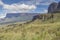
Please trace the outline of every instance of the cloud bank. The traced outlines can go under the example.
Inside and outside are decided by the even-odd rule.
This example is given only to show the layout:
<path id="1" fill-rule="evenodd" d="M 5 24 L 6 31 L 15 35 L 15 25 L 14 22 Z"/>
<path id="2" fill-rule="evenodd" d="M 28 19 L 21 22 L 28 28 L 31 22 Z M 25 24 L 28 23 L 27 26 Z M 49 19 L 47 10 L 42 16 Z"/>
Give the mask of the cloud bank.
<path id="1" fill-rule="evenodd" d="M 31 11 L 37 9 L 37 5 L 48 5 L 52 2 L 56 0 L 29 0 L 25 2 L 21 3 L 23 4 L 19 3 L 15 3 L 10 5 L 8 4 L 4 4 L 6 3 L 2 2 L 2 0 L 0 0 L 0 5 L 2 5 L 4 10 L 6 10 L 8 14 L 9 13 L 22 13 Z M 26 5 L 26 3 L 27 3 L 27 4 Z M 30 6 L 30 4 L 31 4 L 31 5 Z"/>
<path id="2" fill-rule="evenodd" d="M 2 2 L 2 0 L 0 0 L 0 6 L 2 6 L 3 11 L 0 15 L 0 18 L 4 18 L 6 15 L 6 13 L 25 13 L 30 12 L 37 9 L 37 5 L 45 5 L 45 6 L 50 4 L 51 3 L 56 1 L 54 0 L 33 0 L 23 1 L 23 3 L 17 2 L 19 3 L 14 3 L 10 5 L 8 4 L 4 4 L 6 3 Z M 41 9 L 44 10 L 39 13 L 47 13 L 47 10 L 45 9 Z M 4 15 L 5 15 L 5 16 L 4 17 Z"/>
<path id="3" fill-rule="evenodd" d="M 22 12 L 22 13 L 32 11 L 30 10 L 35 10 L 36 8 L 36 6 L 35 5 L 31 5 L 21 4 L 15 4 L 9 5 L 5 4 L 3 7 L 3 9 L 8 10 L 6 11 L 13 13 L 11 12 L 15 13 Z"/>
<path id="4" fill-rule="evenodd" d="M 22 13 L 27 12 L 33 10 L 37 9 L 36 8 L 36 6 L 35 5 L 31 5 L 23 4 L 17 4 L 19 3 L 11 4 L 12 5 L 5 4 L 0 0 L 0 5 L 2 5 L 4 10 L 5 10 L 9 13 L 13 13 L 12 12 L 14 13 L 17 12 L 15 13 L 22 12 Z"/>
<path id="5" fill-rule="evenodd" d="M 2 6 L 3 12 L 2 13 L 0 13 L 0 18 L 4 18 L 6 15 L 5 15 L 6 13 L 25 13 L 26 12 L 32 11 L 36 9 L 36 6 L 35 5 L 28 5 L 23 3 L 24 4 L 14 3 L 14 4 L 11 4 L 12 5 L 4 4 L 2 1 L 2 0 L 0 0 L 0 6 Z M 3 12 L 5 12 L 4 14 Z M 4 11 L 5 10 L 5 11 Z"/>

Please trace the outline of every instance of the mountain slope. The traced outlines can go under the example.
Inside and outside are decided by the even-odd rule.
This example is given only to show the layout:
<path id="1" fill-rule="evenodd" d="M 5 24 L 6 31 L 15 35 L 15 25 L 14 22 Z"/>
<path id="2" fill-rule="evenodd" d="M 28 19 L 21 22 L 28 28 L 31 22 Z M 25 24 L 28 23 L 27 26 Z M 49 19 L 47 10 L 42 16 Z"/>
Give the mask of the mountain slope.
<path id="1" fill-rule="evenodd" d="M 60 40 L 60 13 L 56 13 L 58 14 L 54 14 L 54 23 L 51 23 L 52 20 L 50 19 L 45 21 L 39 20 L 41 19 L 36 19 L 36 20 L 31 22 L 29 21 L 25 23 L 19 23 L 6 25 L 5 27 L 0 27 L 0 39 L 3 40 L 10 40 L 8 39 L 13 40 Z M 31 23 L 28 23 L 29 22 Z"/>

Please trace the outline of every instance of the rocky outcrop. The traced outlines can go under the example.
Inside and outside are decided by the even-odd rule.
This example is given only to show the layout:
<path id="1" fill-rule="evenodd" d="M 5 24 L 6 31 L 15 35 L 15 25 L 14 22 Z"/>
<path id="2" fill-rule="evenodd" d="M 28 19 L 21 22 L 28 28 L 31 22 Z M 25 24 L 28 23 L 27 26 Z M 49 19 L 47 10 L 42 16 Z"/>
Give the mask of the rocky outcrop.
<path id="1" fill-rule="evenodd" d="M 40 15 L 35 15 L 32 20 L 33 21 L 37 20 L 35 19 L 44 20 L 42 21 L 47 20 L 53 18 L 54 15 L 52 14 L 38 14 Z"/>
<path id="2" fill-rule="evenodd" d="M 59 1 L 56 12 L 59 12 L 60 14 L 60 3 Z"/>
<path id="3" fill-rule="evenodd" d="M 33 16 L 32 22 L 33 21 L 37 19 L 42 19 L 43 17 L 43 15 L 41 14 L 40 14 Z"/>
<path id="4" fill-rule="evenodd" d="M 60 2 L 56 3 L 57 2 L 54 2 L 50 4 L 48 8 L 48 13 L 60 13 Z"/>
<path id="5" fill-rule="evenodd" d="M 60 9 L 60 3 L 59 1 L 57 8 L 59 11 Z"/>
<path id="6" fill-rule="evenodd" d="M 48 8 L 48 13 L 53 13 L 57 10 L 58 4 L 59 3 L 54 2 L 50 4 Z"/>

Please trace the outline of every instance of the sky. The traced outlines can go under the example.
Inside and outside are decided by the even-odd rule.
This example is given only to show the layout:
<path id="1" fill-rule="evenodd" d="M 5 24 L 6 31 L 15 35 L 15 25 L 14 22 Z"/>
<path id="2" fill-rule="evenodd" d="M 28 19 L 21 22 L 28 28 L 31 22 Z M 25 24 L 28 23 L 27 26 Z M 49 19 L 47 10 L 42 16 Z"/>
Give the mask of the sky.
<path id="1" fill-rule="evenodd" d="M 5 17 L 7 13 L 47 13 L 49 11 L 47 10 L 49 6 L 52 2 L 59 2 L 60 0 L 0 0 L 0 18 L 4 18 Z"/>

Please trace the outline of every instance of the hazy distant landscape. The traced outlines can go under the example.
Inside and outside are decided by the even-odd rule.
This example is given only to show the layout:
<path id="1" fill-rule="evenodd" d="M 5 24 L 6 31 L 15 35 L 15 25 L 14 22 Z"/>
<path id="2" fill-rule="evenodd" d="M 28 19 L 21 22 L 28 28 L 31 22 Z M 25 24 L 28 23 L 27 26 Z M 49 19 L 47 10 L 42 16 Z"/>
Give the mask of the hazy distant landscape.
<path id="1" fill-rule="evenodd" d="M 40 13 L 8 13 L 4 19 L 0 19 L 0 24 L 6 24 L 18 22 L 25 22 L 31 20 L 32 20 L 33 16 L 37 15 L 38 14 Z"/>
<path id="2" fill-rule="evenodd" d="M 24 1 L 24 0 L 23 1 L 21 0 L 19 0 L 22 2 L 17 3 L 13 3 L 14 2 L 20 1 L 18 0 L 16 1 L 17 0 L 10 1 L 12 0 L 7 1 L 9 0 L 6 1 L 2 0 L 0 2 L 0 9 L 1 7 L 0 12 L 0 40 L 60 40 L 60 2 L 58 2 L 55 0 L 55 2 L 54 2 L 51 0 L 52 1 L 46 0 L 41 1 L 43 0 L 39 1 L 41 0 L 32 0 L 34 1 L 30 0 L 31 1 L 27 0 Z M 5 12 L 3 13 L 2 14 L 2 10 L 8 11 L 6 12 L 8 13 Z M 5 15 L 4 13 L 5 13 L 7 13 Z M 26 3 L 28 4 L 23 4 Z M 9 5 L 8 3 L 9 1 Z M 12 2 L 13 4 L 11 4 Z M 48 5 L 48 9 L 47 7 Z M 41 3 L 43 4 L 40 4 Z M 1 6 L 2 5 L 4 6 Z M 4 8 L 1 8 L 2 7 Z M 42 10 L 43 9 L 45 10 Z M 31 11 L 32 10 L 34 11 Z"/>

